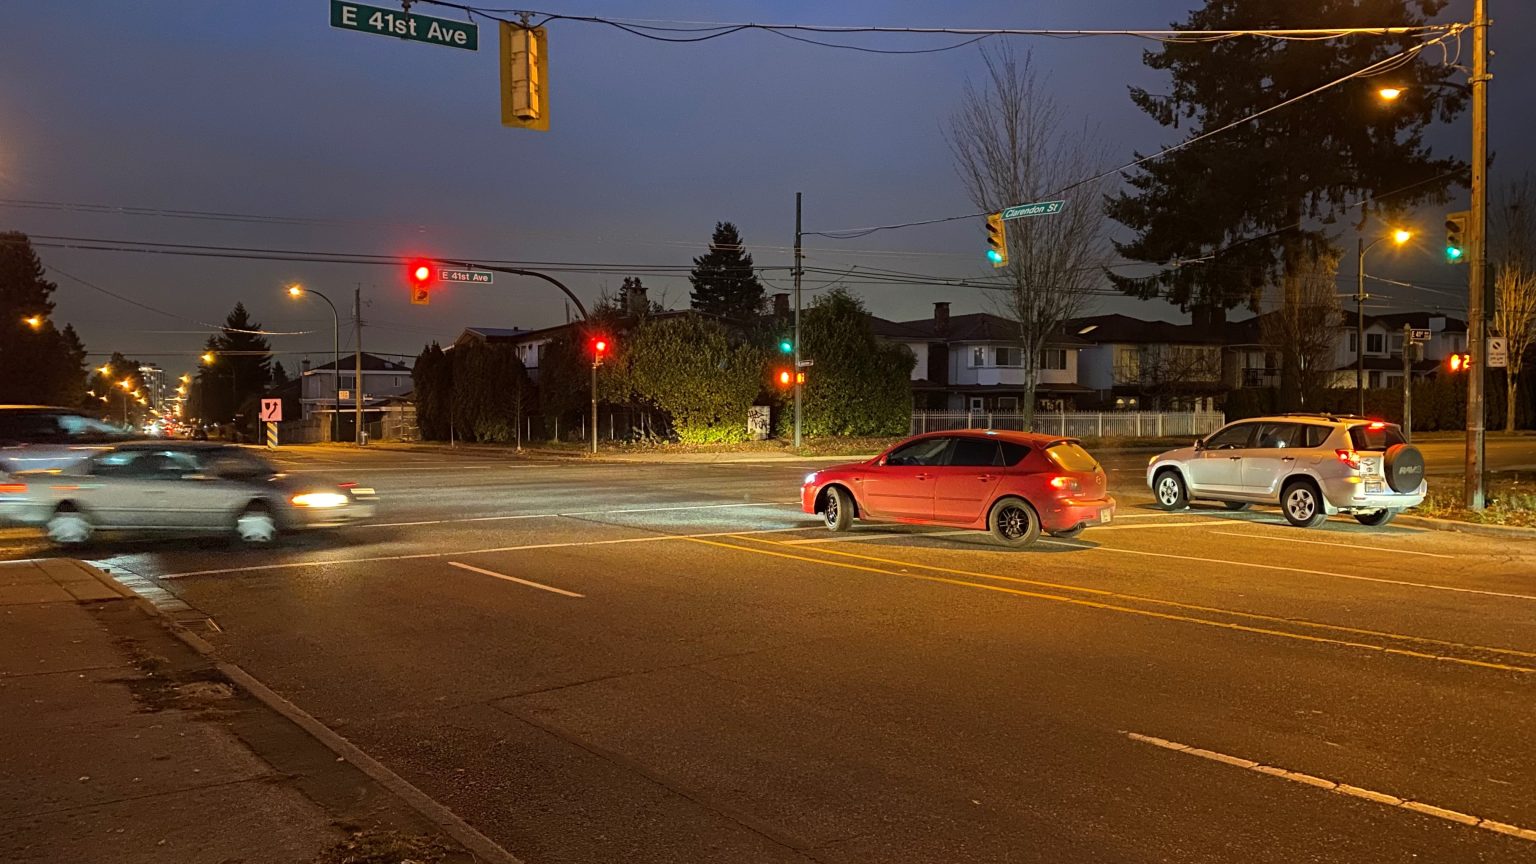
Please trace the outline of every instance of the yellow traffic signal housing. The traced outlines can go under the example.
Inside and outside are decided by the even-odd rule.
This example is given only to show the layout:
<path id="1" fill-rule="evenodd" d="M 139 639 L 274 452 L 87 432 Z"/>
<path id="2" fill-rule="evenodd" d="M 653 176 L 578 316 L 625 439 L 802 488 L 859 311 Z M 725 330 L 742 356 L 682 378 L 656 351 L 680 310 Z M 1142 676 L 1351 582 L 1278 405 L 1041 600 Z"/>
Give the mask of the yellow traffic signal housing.
<path id="1" fill-rule="evenodd" d="M 986 215 L 987 237 L 988 250 L 985 254 L 995 269 L 1006 266 L 1008 259 L 1006 232 L 1006 226 L 1001 213 L 994 213 Z"/>
<path id="2" fill-rule="evenodd" d="M 529 28 L 501 21 L 500 26 L 501 106 L 502 124 L 511 127 L 532 129 L 544 131 L 549 128 L 547 77 L 547 36 L 545 28 Z"/>
<path id="3" fill-rule="evenodd" d="M 1446 246 L 1446 259 L 1448 263 L 1463 263 L 1465 259 L 1465 251 L 1466 245 L 1465 236 L 1471 213 L 1470 211 L 1458 211 L 1447 214 L 1445 225 L 1447 233 Z"/>

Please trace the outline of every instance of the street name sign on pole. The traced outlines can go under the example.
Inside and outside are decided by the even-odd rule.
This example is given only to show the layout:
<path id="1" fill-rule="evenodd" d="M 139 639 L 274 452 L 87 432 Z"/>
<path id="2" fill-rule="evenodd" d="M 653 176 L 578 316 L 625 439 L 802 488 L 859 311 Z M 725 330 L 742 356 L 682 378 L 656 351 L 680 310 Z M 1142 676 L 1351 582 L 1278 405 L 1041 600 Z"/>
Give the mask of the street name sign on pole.
<path id="1" fill-rule="evenodd" d="M 1066 202 L 1062 200 L 1056 200 L 1016 205 L 1006 208 L 1001 213 L 1001 217 L 1004 221 L 1027 217 L 1045 215 L 1054 215 L 1062 211 Z"/>
<path id="2" fill-rule="evenodd" d="M 1429 341 L 1432 335 L 1431 331 L 1427 329 L 1410 329 L 1410 336 L 1409 341 L 1417 343 L 1425 343 Z"/>
<path id="3" fill-rule="evenodd" d="M 332 27 L 475 51 L 478 47 L 478 25 L 471 22 L 440 18 L 339 0 L 330 0 L 330 23 Z"/>
<path id="4" fill-rule="evenodd" d="M 452 268 L 439 268 L 438 274 L 440 281 L 448 282 L 478 284 L 492 284 L 494 280 L 494 274 L 488 271 Z"/>
<path id="5" fill-rule="evenodd" d="M 814 359 L 802 359 L 797 362 L 797 367 L 801 368 L 812 367 L 814 364 Z"/>

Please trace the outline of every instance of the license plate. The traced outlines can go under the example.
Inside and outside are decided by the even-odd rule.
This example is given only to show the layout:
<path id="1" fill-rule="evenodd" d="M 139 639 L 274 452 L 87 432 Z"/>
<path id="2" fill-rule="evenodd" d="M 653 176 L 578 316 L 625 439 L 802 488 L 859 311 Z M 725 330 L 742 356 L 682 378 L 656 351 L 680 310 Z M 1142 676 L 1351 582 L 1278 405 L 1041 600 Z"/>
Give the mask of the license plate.
<path id="1" fill-rule="evenodd" d="M 1107 524 L 1112 521 L 1113 513 L 1111 509 L 1106 508 L 1100 510 L 1099 517 L 1100 524 Z"/>
<path id="2" fill-rule="evenodd" d="M 1365 485 L 1365 491 L 1369 494 L 1378 494 L 1383 493 L 1384 490 L 1383 483 L 1379 482 L 1367 482 Z"/>

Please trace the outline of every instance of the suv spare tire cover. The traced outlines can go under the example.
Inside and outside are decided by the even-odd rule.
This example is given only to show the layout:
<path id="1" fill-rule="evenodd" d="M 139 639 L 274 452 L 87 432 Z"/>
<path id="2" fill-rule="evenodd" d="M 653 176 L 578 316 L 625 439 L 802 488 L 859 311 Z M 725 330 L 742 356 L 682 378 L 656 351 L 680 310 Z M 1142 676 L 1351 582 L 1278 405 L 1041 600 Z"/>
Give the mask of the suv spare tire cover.
<path id="1" fill-rule="evenodd" d="M 1424 460 L 1420 451 L 1414 446 L 1407 444 L 1396 444 L 1387 449 L 1384 460 L 1384 471 L 1387 482 L 1391 489 L 1399 493 L 1407 493 L 1415 491 L 1424 479 Z"/>

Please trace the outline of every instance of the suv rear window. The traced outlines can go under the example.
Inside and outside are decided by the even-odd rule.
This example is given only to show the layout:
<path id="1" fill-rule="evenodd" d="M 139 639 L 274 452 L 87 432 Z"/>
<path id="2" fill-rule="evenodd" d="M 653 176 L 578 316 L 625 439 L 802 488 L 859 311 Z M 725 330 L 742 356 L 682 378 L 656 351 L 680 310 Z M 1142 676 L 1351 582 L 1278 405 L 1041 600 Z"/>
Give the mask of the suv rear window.
<path id="1" fill-rule="evenodd" d="M 1061 442 L 1047 447 L 1045 452 L 1057 466 L 1067 471 L 1080 472 L 1092 472 L 1097 469 L 1098 464 L 1088 452 L 1075 442 Z"/>
<path id="2" fill-rule="evenodd" d="M 1350 441 L 1356 451 L 1383 451 L 1394 445 L 1406 443 L 1399 426 L 1392 424 L 1370 424 L 1352 426 L 1349 430 Z"/>

